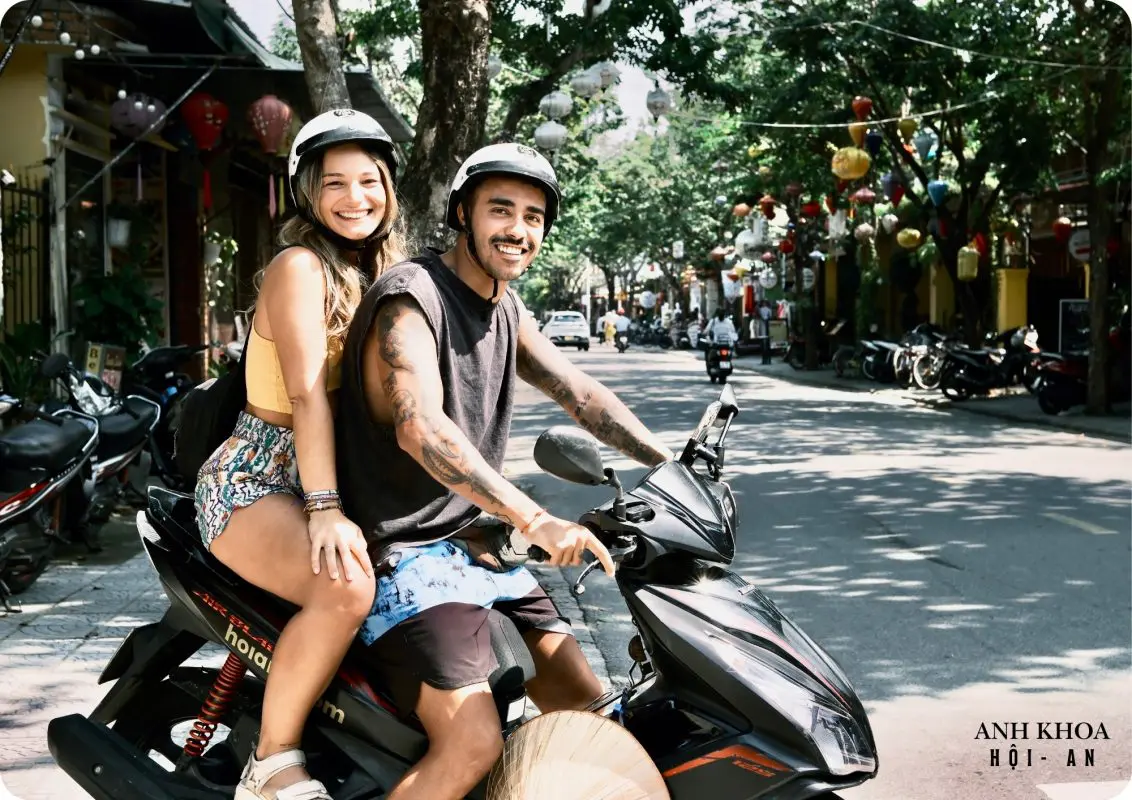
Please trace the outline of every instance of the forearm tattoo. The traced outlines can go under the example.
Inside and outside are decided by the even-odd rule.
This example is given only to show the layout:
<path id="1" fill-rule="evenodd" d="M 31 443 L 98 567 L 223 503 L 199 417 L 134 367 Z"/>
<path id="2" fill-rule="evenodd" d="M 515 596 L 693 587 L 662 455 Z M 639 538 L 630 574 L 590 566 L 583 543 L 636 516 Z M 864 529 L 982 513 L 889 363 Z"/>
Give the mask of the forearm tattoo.
<path id="1" fill-rule="evenodd" d="M 606 390 L 599 395 L 600 385 L 584 375 L 582 380 L 572 380 L 571 376 L 557 372 L 538 360 L 529 350 L 520 346 L 517 361 L 517 368 L 520 378 L 539 389 L 565 409 L 581 426 L 607 445 L 642 463 L 655 464 L 661 460 L 662 455 L 646 443 L 621 420 L 636 422 L 632 412 Z"/>

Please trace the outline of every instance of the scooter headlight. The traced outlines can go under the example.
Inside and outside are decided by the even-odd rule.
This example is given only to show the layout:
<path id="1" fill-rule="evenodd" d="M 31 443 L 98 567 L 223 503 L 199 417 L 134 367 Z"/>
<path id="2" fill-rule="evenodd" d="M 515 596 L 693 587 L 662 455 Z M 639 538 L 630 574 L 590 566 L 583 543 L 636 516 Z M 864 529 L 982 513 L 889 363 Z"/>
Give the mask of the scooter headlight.
<path id="1" fill-rule="evenodd" d="M 858 722 L 843 711 L 834 707 L 832 700 L 825 700 L 811 688 L 803 685 L 766 663 L 764 656 L 758 655 L 734 641 L 710 633 L 708 637 L 720 659 L 782 714 L 792 720 L 804 734 L 814 742 L 830 774 L 842 776 L 858 772 L 873 773 L 877 768 L 875 756 Z"/>

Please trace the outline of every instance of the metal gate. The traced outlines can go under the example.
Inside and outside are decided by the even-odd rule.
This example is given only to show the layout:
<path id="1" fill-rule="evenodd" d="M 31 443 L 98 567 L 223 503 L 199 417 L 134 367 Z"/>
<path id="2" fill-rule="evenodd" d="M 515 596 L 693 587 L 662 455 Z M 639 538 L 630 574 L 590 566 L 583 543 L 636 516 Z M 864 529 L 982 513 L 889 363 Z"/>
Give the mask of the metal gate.
<path id="1" fill-rule="evenodd" d="M 49 185 L 47 181 L 24 174 L 19 176 L 15 184 L 0 188 L 2 221 L 3 261 L 4 315 L 0 339 L 23 323 L 38 323 L 50 328 L 49 243 L 50 220 Z"/>

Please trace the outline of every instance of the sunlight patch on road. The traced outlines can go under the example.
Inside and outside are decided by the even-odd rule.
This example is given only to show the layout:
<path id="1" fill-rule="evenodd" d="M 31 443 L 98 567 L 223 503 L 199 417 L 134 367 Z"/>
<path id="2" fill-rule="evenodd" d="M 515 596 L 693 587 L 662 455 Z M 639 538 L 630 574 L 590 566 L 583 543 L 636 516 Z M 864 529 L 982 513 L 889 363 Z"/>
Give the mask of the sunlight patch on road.
<path id="1" fill-rule="evenodd" d="M 1058 513 L 1051 512 L 1047 512 L 1042 514 L 1046 518 L 1072 526 L 1091 534 L 1096 535 L 1115 535 L 1116 531 L 1110 530 L 1096 524 Z"/>
<path id="2" fill-rule="evenodd" d="M 995 610 L 998 606 L 983 604 L 971 604 L 955 603 L 953 604 L 936 604 L 923 607 L 925 610 L 943 613 L 959 613 L 973 611 Z"/>

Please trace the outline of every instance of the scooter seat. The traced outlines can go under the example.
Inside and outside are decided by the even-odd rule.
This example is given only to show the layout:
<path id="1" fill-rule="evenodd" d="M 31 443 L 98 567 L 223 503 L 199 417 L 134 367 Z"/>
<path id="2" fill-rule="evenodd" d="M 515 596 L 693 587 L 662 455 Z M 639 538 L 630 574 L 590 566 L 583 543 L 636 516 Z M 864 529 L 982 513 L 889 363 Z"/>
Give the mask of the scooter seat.
<path id="1" fill-rule="evenodd" d="M 208 552 L 198 531 L 193 496 L 153 486 L 148 493 L 152 513 L 163 520 L 163 529 L 176 538 L 181 546 L 198 551 L 207 563 L 247 604 L 281 627 L 298 610 L 296 606 L 243 580 Z M 498 611 L 492 610 L 488 618 L 491 646 L 498 665 L 487 681 L 495 698 L 501 718 L 506 717 L 509 705 L 523 696 L 525 683 L 536 675 L 536 671 L 529 650 L 514 623 Z M 370 686 L 391 703 L 391 696 L 380 682 L 367 670 Z M 350 651 L 358 654 L 360 663 L 365 664 L 365 646 L 356 642 Z"/>
<path id="2" fill-rule="evenodd" d="M 63 419 L 61 426 L 44 420 L 35 419 L 0 434 L 0 469 L 42 469 L 52 473 L 59 472 L 73 459 L 80 454 L 91 436 L 91 430 L 84 424 L 74 419 Z"/>
<path id="3" fill-rule="evenodd" d="M 124 410 L 99 418 L 100 436 L 97 454 L 101 460 L 119 455 L 144 441 L 157 416 L 158 410 L 152 403 L 128 396 L 123 403 L 137 415 L 136 417 Z"/>

